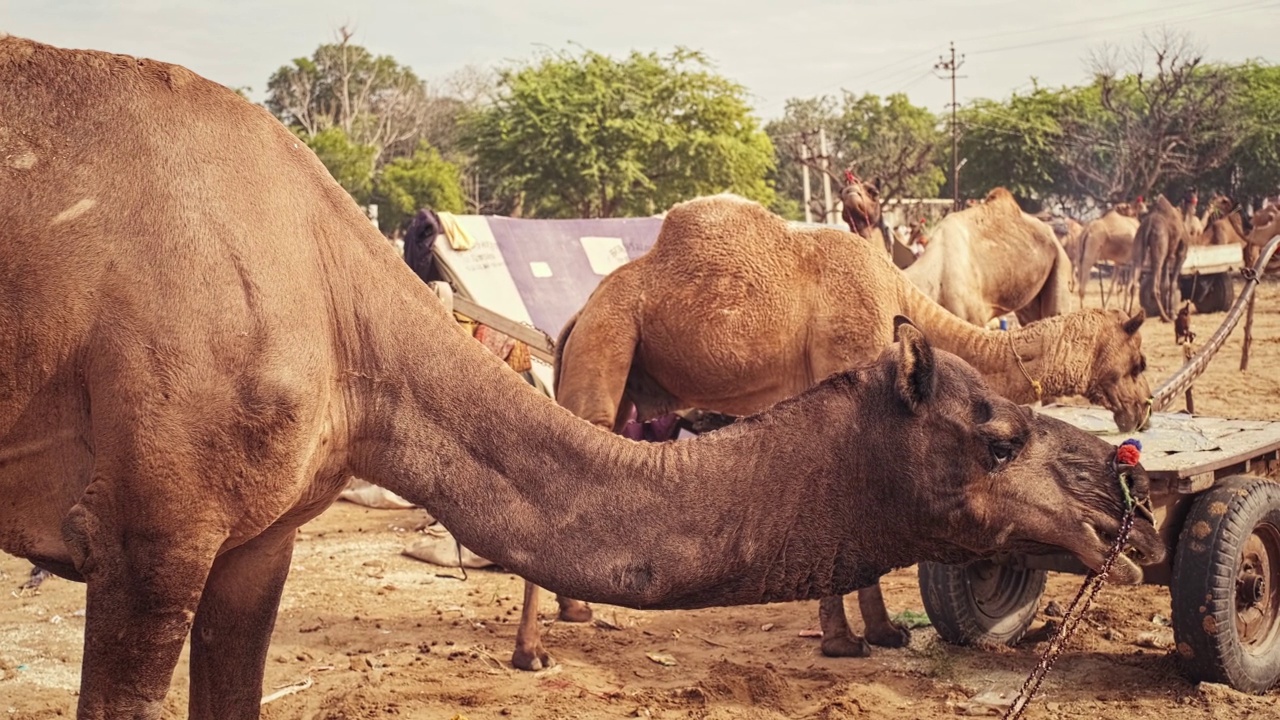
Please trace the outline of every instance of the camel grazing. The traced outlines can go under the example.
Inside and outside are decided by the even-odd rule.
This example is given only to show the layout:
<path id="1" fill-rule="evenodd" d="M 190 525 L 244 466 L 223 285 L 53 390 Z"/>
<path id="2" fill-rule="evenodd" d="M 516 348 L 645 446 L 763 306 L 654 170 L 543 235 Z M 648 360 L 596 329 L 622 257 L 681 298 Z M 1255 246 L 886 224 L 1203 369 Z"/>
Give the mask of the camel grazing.
<path id="1" fill-rule="evenodd" d="M 1139 226 L 1138 211 L 1133 203 L 1116 203 L 1104 215 L 1086 224 L 1075 257 L 1075 290 L 1082 304 L 1087 290 L 1087 285 L 1094 266 L 1102 259 L 1113 263 L 1112 283 L 1114 287 L 1121 265 L 1127 266 L 1132 256 L 1134 239 Z M 1107 292 L 1103 292 L 1103 308 L 1107 305 Z"/>
<path id="2" fill-rule="evenodd" d="M 1162 322 L 1170 322 L 1175 301 L 1174 296 L 1178 289 L 1178 278 L 1187 253 L 1188 240 L 1184 221 L 1180 210 L 1162 194 L 1157 196 L 1151 211 L 1141 218 L 1135 238 L 1131 259 L 1132 272 L 1128 280 L 1129 307 L 1132 307 L 1134 283 L 1145 268 L 1148 272 L 1142 278 L 1140 291 L 1144 298 L 1150 298 L 1157 309 Z M 1148 304 L 1144 299 L 1143 306 Z"/>
<path id="3" fill-rule="evenodd" d="M 845 181 L 839 192 L 842 208 L 842 218 L 852 232 L 874 242 L 882 243 L 887 254 L 892 255 L 892 244 L 893 237 L 884 222 L 879 196 L 881 191 L 881 178 L 875 177 L 868 181 L 863 181 L 851 171 L 845 171 Z"/>
<path id="4" fill-rule="evenodd" d="M 946 216 L 932 230 L 927 248 L 913 264 L 904 271 L 908 278 L 928 296 L 953 313 L 975 325 L 985 325 L 988 321 L 1014 311 L 1022 324 L 1068 312 L 1070 308 L 1070 260 L 1048 225 L 1022 210 L 1007 189 L 995 188 L 981 203 Z"/>
<path id="5" fill-rule="evenodd" d="M 265 110 L 180 66 L 113 53 L 66 50 L 6 35 L 0 48 L 0 328 L 0 549 L 86 586 L 85 638 L 77 717 L 159 719 L 184 640 L 190 638 L 189 718 L 237 720 L 259 717 L 265 659 L 298 528 L 333 503 L 351 476 L 362 477 L 425 508 L 470 549 L 539 584 L 589 600 L 652 610 L 776 602 L 846 593 L 899 566 L 925 560 L 955 562 L 1009 548 L 1062 547 L 1097 568 L 1121 517 L 1121 490 L 1110 467 L 1115 448 L 1083 431 L 1033 415 L 991 392 L 972 368 L 901 323 L 892 346 L 872 360 L 730 429 L 683 443 L 636 443 L 590 426 L 545 397 L 463 331 L 307 147 Z M 1159 561 L 1164 545 L 1145 521 L 1132 542 L 1142 561 Z M 1133 583 L 1141 570 L 1127 558 L 1117 574 Z M 883 482 L 881 467 L 904 468 L 892 484 Z"/>
<path id="6" fill-rule="evenodd" d="M 912 318 L 936 346 L 955 352 L 981 372 L 994 391 L 1015 402 L 1034 403 L 1040 394 L 1060 396 L 1082 395 L 1111 409 L 1119 428 L 1132 431 L 1145 419 L 1149 391 L 1139 330 L 1144 316 L 1122 317 L 1118 311 L 1089 310 L 1053 317 L 1011 332 L 989 331 L 968 324 L 926 297 L 876 248 L 834 228 L 795 229 L 760 205 L 728 194 L 689 201 L 670 208 L 651 250 L 605 277 L 579 312 L 560 332 L 553 390 L 558 402 L 593 424 L 617 431 L 634 404 L 640 421 L 688 408 L 745 416 L 801 392 L 820 379 L 872 359 L 891 341 L 892 319 L 897 313 Z M 841 598 L 834 595 L 822 601 L 823 652 L 829 655 L 866 655 L 866 642 L 849 632 Z M 859 603 L 870 644 L 899 646 L 907 640 L 905 632 L 891 623 L 877 583 L 859 591 Z M 514 660 L 519 668 L 539 667 L 547 658 L 538 635 L 536 590 L 528 586 Z M 589 619 L 589 610 L 563 595 L 558 598 L 563 619 Z"/>

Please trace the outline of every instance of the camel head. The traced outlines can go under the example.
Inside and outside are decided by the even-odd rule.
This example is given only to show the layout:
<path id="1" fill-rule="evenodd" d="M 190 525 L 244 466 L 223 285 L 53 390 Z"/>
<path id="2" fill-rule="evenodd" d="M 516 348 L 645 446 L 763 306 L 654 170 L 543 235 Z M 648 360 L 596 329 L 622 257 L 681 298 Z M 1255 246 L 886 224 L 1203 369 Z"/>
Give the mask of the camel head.
<path id="1" fill-rule="evenodd" d="M 1252 218 L 1252 228 L 1246 239 L 1250 245 L 1263 246 L 1274 237 L 1280 234 L 1280 205 L 1269 205 L 1257 211 Z"/>
<path id="2" fill-rule="evenodd" d="M 882 214 L 879 197 L 881 192 L 881 179 L 877 177 L 864 181 L 850 171 L 846 171 L 844 184 L 840 191 L 840 197 L 843 207 L 842 218 L 849 226 L 851 231 L 870 240 L 873 229 L 880 227 Z"/>
<path id="3" fill-rule="evenodd" d="M 1139 214 L 1139 212 L 1135 204 L 1126 202 L 1121 202 L 1113 205 L 1112 210 L 1123 216 L 1137 218 Z"/>
<path id="4" fill-rule="evenodd" d="M 1120 432 L 1131 432 L 1143 426 L 1148 418 L 1148 400 L 1151 396 L 1150 385 L 1146 377 L 1146 360 L 1142 351 L 1140 330 L 1146 315 L 1141 308 L 1130 318 L 1117 309 L 1081 311 L 1072 314 L 1063 330 L 1063 338 L 1078 338 L 1078 344 L 1064 340 L 1064 344 L 1080 348 L 1091 348 L 1093 354 L 1083 395 L 1092 402 L 1112 411 L 1114 420 Z"/>
<path id="5" fill-rule="evenodd" d="M 895 343 L 881 354 L 881 365 L 891 365 L 898 410 L 892 413 L 896 436 L 907 438 L 897 464 L 921 485 L 912 499 L 921 534 L 951 547 L 957 556 L 982 557 L 1005 551 L 1040 554 L 1066 549 L 1091 569 L 1099 570 L 1118 531 L 1125 509 L 1114 446 L 1065 422 L 1041 415 L 992 391 L 973 366 L 946 351 L 933 351 L 923 335 L 903 316 L 895 320 Z M 1160 563 L 1166 550 L 1149 518 L 1138 517 L 1128 542 L 1136 557 L 1119 557 L 1110 574 L 1118 582 L 1137 583 L 1142 579 L 1140 564 Z M 1125 467 L 1133 476 L 1131 488 L 1145 499 L 1150 484 L 1141 466 Z"/>
<path id="6" fill-rule="evenodd" d="M 1210 219 L 1227 215 L 1232 209 L 1234 204 L 1229 197 L 1218 193 L 1214 193 L 1207 204 L 1210 214 Z"/>

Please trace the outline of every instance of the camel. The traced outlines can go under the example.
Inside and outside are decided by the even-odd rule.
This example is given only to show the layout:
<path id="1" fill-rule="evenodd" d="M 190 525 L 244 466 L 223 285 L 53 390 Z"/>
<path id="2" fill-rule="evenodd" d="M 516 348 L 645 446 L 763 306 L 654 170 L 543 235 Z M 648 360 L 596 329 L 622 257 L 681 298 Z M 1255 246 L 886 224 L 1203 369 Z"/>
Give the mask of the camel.
<path id="1" fill-rule="evenodd" d="M 1133 243 L 1139 226 L 1138 211 L 1133 203 L 1116 203 L 1104 215 L 1086 224 L 1075 257 L 1075 290 L 1082 304 L 1087 290 L 1087 285 L 1093 268 L 1101 259 L 1113 262 L 1112 286 L 1114 287 L 1121 266 L 1129 263 L 1133 250 Z M 1107 307 L 1108 293 L 1103 290 L 1103 307 Z"/>
<path id="2" fill-rule="evenodd" d="M 982 325 L 999 316 L 1015 311 L 1022 325 L 1070 311 L 1070 260 L 1048 225 L 1022 210 L 1007 189 L 995 188 L 981 203 L 946 216 L 932 229 L 926 250 L 904 272 L 915 285 L 944 308 L 975 325 Z"/>
<path id="3" fill-rule="evenodd" d="M 892 235 L 885 224 L 879 198 L 882 180 L 877 176 L 868 181 L 863 181 L 851 171 L 846 171 L 844 183 L 840 191 L 840 198 L 842 206 L 842 218 L 852 232 L 874 242 L 882 243 L 887 254 L 892 255 Z"/>
<path id="4" fill-rule="evenodd" d="M 1084 230 L 1084 226 L 1073 218 L 1065 216 L 1054 217 L 1046 213 L 1035 217 L 1048 225 L 1051 229 L 1066 253 L 1069 260 L 1074 264 L 1079 256 L 1079 247 Z M 1072 292 L 1076 291 L 1076 275 L 1074 270 L 1070 277 L 1068 288 Z"/>
<path id="5" fill-rule="evenodd" d="M 1050 318 L 1014 331 L 988 331 L 967 323 L 925 296 L 877 249 L 836 228 L 790 229 L 785 221 L 759 205 L 730 194 L 688 201 L 669 209 L 652 249 L 603 278 L 582 309 L 561 329 L 552 389 L 557 401 L 594 425 L 617 431 L 635 406 L 638 421 L 689 408 L 745 416 L 801 392 L 823 377 L 874 358 L 891 339 L 892 318 L 898 313 L 911 318 L 937 346 L 959 355 L 982 373 L 995 392 L 1017 403 L 1033 403 L 1042 395 L 1082 395 L 1111 409 L 1118 428 L 1130 432 L 1145 421 L 1149 391 L 1139 329 L 1145 316 L 1124 317 L 1118 311 L 1088 310 Z M 822 600 L 823 653 L 835 656 L 865 656 L 867 644 L 899 646 L 907 641 L 905 631 L 890 622 L 878 583 L 859 590 L 866 640 L 849 632 L 841 596 Z M 545 666 L 548 656 L 538 634 L 536 587 L 528 586 L 513 662 L 524 670 Z M 589 608 L 561 594 L 561 619 L 589 620 Z"/>
<path id="6" fill-rule="evenodd" d="M 1184 220 L 1180 211 L 1164 195 L 1159 194 L 1150 212 L 1141 218 L 1135 238 L 1131 259 L 1132 272 L 1128 280 L 1129 305 L 1132 306 L 1134 282 L 1144 269 L 1150 271 L 1142 278 L 1140 291 L 1144 298 L 1152 298 L 1162 321 L 1167 322 L 1173 321 L 1171 313 L 1175 304 L 1174 296 L 1178 288 L 1178 277 L 1187 252 L 1188 240 Z"/>
<path id="7" fill-rule="evenodd" d="M 351 477 L 362 477 L 427 509 L 465 546 L 540 585 L 584 599 L 636 608 L 670 609 L 780 602 L 852 591 L 893 568 L 920 561 L 961 562 L 1008 548 L 1063 548 L 1098 568 L 1123 515 L 1115 447 L 1076 428 L 1035 416 L 993 393 L 976 372 L 902 320 L 883 353 L 729 429 L 681 443 L 636 443 L 593 427 L 549 400 L 464 332 L 308 148 L 267 111 L 183 67 L 134 56 L 60 48 L 5 35 L 0 52 L 0 328 L 0 549 L 86 586 L 85 638 L 77 717 L 159 719 L 179 655 L 190 637 L 189 718 L 258 719 L 265 659 L 298 528 L 331 505 Z M 1153 526 L 1144 520 L 1132 542 L 1138 562 L 1159 562 L 1165 552 Z M 1128 557 L 1112 576 L 1136 583 L 1142 569 Z M 881 467 L 904 468 L 893 484 L 881 482 Z M 1133 469 L 1140 493 L 1150 489 L 1140 466 Z"/>
<path id="8" fill-rule="evenodd" d="M 1244 261 L 1245 267 L 1250 268 L 1254 267 L 1261 256 L 1262 249 L 1274 237 L 1280 234 L 1280 205 L 1271 204 L 1264 207 L 1255 212 L 1252 218 L 1252 226 L 1249 232 L 1245 237 L 1247 244 L 1244 249 Z M 1264 271 L 1268 273 L 1276 272 L 1280 267 L 1280 251 L 1268 263 Z"/>
<path id="9" fill-rule="evenodd" d="M 1201 230 L 1195 234 L 1188 233 L 1188 244 L 1193 245 L 1223 245 L 1235 243 L 1246 244 L 1245 232 L 1239 209 L 1233 210 L 1231 200 L 1224 195 L 1215 195 L 1207 207 L 1203 218 L 1196 218 Z"/>

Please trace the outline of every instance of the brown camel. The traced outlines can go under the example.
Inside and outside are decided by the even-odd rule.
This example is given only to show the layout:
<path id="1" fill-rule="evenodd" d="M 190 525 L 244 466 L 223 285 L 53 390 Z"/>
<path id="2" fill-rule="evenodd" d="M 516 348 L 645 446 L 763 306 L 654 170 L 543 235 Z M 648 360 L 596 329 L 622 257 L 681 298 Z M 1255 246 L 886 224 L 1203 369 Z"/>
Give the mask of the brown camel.
<path id="1" fill-rule="evenodd" d="M 879 198 L 882 180 L 877 176 L 866 182 L 850 171 L 846 171 L 844 184 L 840 191 L 840 196 L 842 207 L 842 218 L 851 231 L 871 241 L 881 243 L 888 254 L 892 253 L 892 235 L 884 223 L 881 204 Z"/>
<path id="2" fill-rule="evenodd" d="M 956 353 L 977 368 L 994 391 L 1020 404 L 1036 402 L 1038 392 L 1058 396 L 1082 395 L 1113 410 L 1117 426 L 1128 432 L 1144 421 L 1150 393 L 1141 346 L 1142 313 L 1127 319 L 1115 311 L 1089 310 L 1053 317 L 1011 332 L 983 331 L 941 308 L 912 285 L 877 249 L 833 228 L 795 229 L 760 205 L 728 194 L 681 203 L 670 209 L 651 251 L 607 275 L 563 331 L 557 344 L 554 390 L 556 400 L 579 416 L 603 428 L 618 429 L 634 404 L 640 421 L 691 407 L 731 415 L 747 415 L 803 391 L 817 380 L 874 358 L 891 339 L 892 318 L 898 313 L 912 318 L 934 344 Z M 866 655 L 866 642 L 849 632 L 841 597 L 832 595 L 822 601 L 823 652 L 829 655 Z M 878 583 L 858 592 L 868 642 L 898 647 L 907 640 L 905 632 L 890 622 Z M 526 670 L 545 663 L 546 654 L 538 634 L 536 589 L 527 585 L 524 610 L 513 662 Z M 558 598 L 563 619 L 589 619 L 589 609 L 563 595 Z"/>
<path id="3" fill-rule="evenodd" d="M 1246 244 L 1245 232 L 1239 209 L 1233 210 L 1233 202 L 1224 195 L 1215 195 L 1211 200 L 1202 218 L 1197 218 L 1201 231 L 1196 234 L 1188 233 L 1188 242 L 1192 245 L 1223 245 L 1235 243 Z"/>
<path id="4" fill-rule="evenodd" d="M 1133 250 L 1133 244 L 1139 225 L 1138 212 L 1134 205 L 1129 203 L 1117 203 L 1106 213 L 1085 226 L 1075 258 L 1075 290 L 1082 304 L 1087 290 L 1087 285 L 1093 268 L 1101 259 L 1113 262 L 1113 288 L 1121 266 L 1129 263 Z M 1107 293 L 1103 292 L 1103 307 L 1107 305 Z"/>
<path id="5" fill-rule="evenodd" d="M 777 602 L 848 592 L 899 566 L 925 560 L 956 562 L 1008 548 L 1063 547 L 1097 568 L 1121 516 L 1121 489 L 1108 467 L 1115 450 L 1082 430 L 1032 415 L 988 390 L 977 372 L 905 324 L 879 357 L 735 427 L 684 443 L 638 444 L 592 427 L 550 401 L 463 331 L 307 147 L 265 110 L 180 66 L 117 54 L 63 49 L 3 36 L 0 52 L 0 377 L 0 549 L 86 586 L 87 609 L 77 717 L 159 719 L 183 642 L 190 636 L 190 718 L 259 718 L 264 662 L 298 527 L 330 506 L 352 476 L 362 477 L 428 509 L 466 546 L 541 585 L 598 602 L 653 609 Z M 1164 555 L 1153 526 L 1143 522 L 1133 543 L 1144 562 Z M 1119 576 L 1135 582 L 1140 569 L 1126 559 Z M 882 482 L 881 467 L 903 467 L 893 483 Z"/>
<path id="6" fill-rule="evenodd" d="M 1048 224 L 1074 266 L 1079 256 L 1079 249 L 1085 226 L 1073 218 L 1065 216 L 1057 217 L 1037 217 Z M 1074 293 L 1076 289 L 1076 276 L 1074 269 L 1070 277 L 1069 290 Z"/>
<path id="7" fill-rule="evenodd" d="M 1187 253 L 1188 240 L 1184 220 L 1180 211 L 1163 194 L 1159 194 L 1151 211 L 1141 218 L 1134 242 L 1130 265 L 1135 269 L 1128 279 L 1129 305 L 1131 309 L 1135 281 L 1144 269 L 1148 272 L 1142 277 L 1139 291 L 1144 298 L 1149 298 L 1152 302 L 1142 302 L 1144 306 L 1152 304 L 1158 309 L 1161 321 L 1172 322 L 1172 310 L 1176 304 L 1174 297 L 1178 289 L 1178 277 Z"/>
<path id="8" fill-rule="evenodd" d="M 995 188 L 981 203 L 946 216 L 933 228 L 927 248 L 913 264 L 904 271 L 908 278 L 928 296 L 956 315 L 975 325 L 984 325 L 990 320 L 1014 311 L 1022 325 L 1070 311 L 1070 260 L 1048 225 L 1022 210 L 1007 189 Z"/>
<path id="9" fill-rule="evenodd" d="M 1247 244 L 1244 249 L 1244 262 L 1246 267 L 1252 268 L 1260 258 L 1263 247 L 1274 237 L 1280 234 L 1280 205 L 1268 205 L 1255 212 L 1252 218 L 1252 227 L 1246 238 Z M 1277 252 L 1268 263 L 1265 269 L 1266 274 L 1280 272 L 1280 252 Z"/>

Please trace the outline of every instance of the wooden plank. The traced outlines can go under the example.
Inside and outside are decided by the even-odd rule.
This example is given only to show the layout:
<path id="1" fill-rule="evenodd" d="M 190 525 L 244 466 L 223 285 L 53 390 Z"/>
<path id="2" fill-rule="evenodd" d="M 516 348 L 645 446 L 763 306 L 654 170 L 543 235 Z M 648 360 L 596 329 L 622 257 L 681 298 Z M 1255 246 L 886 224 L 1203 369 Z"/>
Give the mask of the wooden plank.
<path id="1" fill-rule="evenodd" d="M 1082 428 L 1116 445 L 1128 437 L 1136 437 L 1143 443 L 1142 464 L 1153 480 L 1165 483 L 1171 492 L 1197 492 L 1212 484 L 1216 471 L 1235 466 L 1248 467 L 1250 460 L 1274 458 L 1280 449 L 1280 422 L 1203 417 L 1177 413 L 1156 413 L 1148 431 L 1126 434 L 1118 432 L 1109 412 L 1103 408 L 1050 405 L 1035 410 Z"/>
<path id="2" fill-rule="evenodd" d="M 554 364 L 554 343 L 549 336 L 537 329 L 517 322 L 481 306 L 459 295 L 453 297 L 454 311 L 466 317 L 481 323 L 528 345 L 531 355 L 549 364 Z"/>

